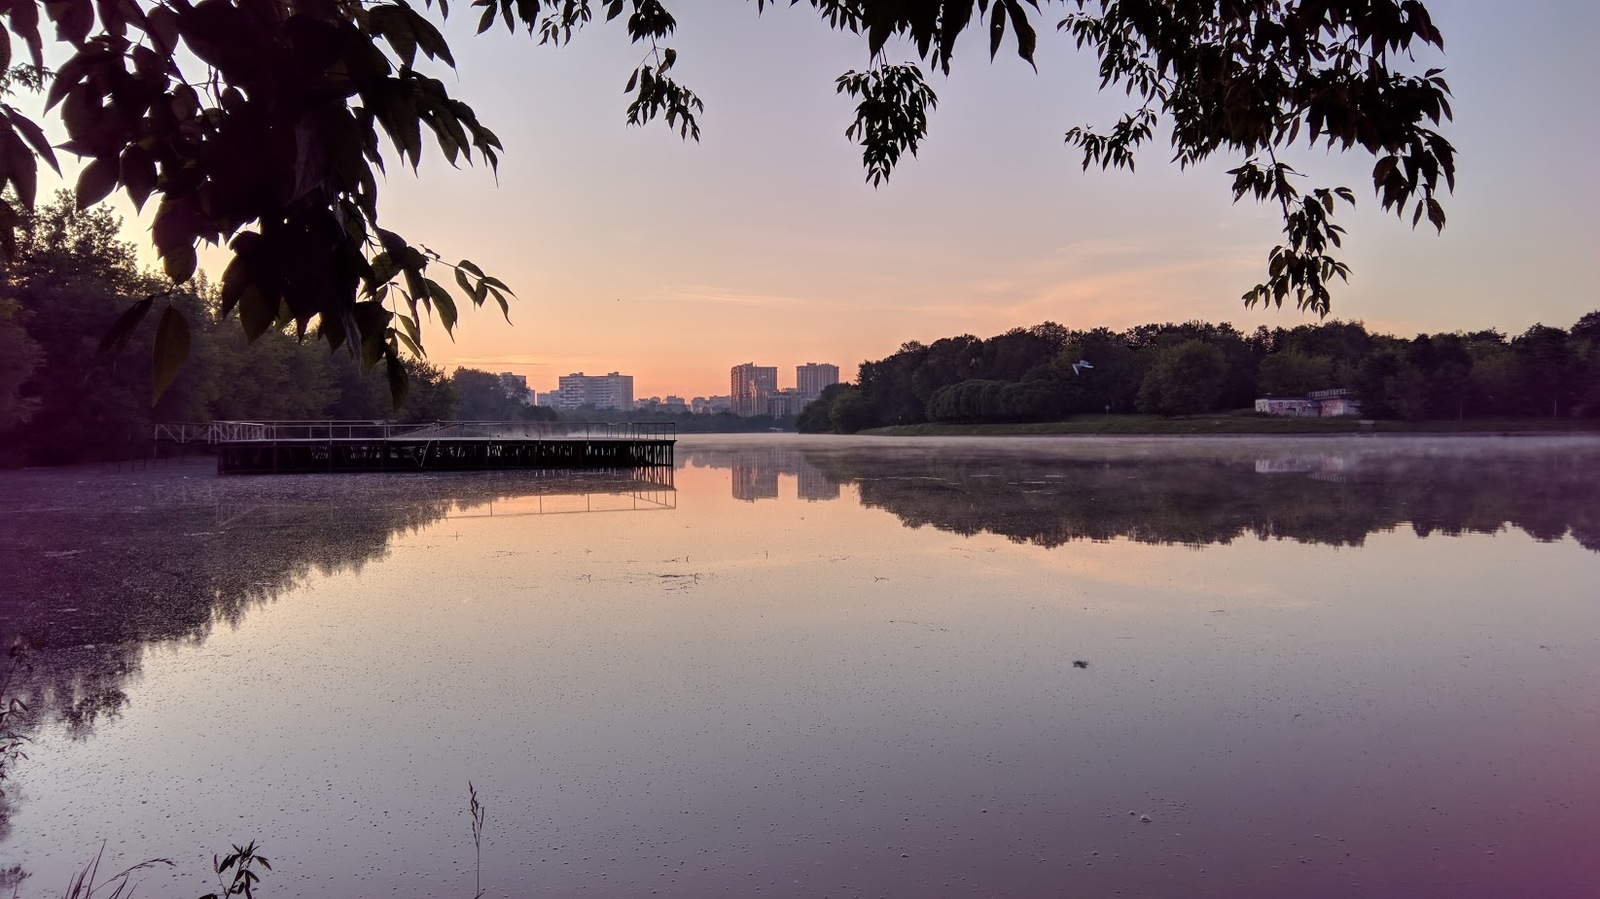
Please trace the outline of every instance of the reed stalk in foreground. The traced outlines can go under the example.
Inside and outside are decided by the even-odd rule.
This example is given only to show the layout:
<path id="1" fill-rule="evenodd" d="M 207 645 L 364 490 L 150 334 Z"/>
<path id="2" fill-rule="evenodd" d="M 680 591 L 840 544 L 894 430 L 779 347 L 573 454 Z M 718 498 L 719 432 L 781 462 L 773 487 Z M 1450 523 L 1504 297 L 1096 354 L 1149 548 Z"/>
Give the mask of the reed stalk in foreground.
<path id="1" fill-rule="evenodd" d="M 481 840 L 484 824 L 484 808 L 479 801 L 473 784 L 469 780 L 469 812 L 475 851 L 475 891 L 473 899 L 481 899 L 485 894 L 481 886 Z"/>
<path id="2" fill-rule="evenodd" d="M 98 896 L 104 899 L 123 899 L 133 893 L 137 884 L 130 879 L 132 875 L 139 871 L 161 865 L 173 867 L 174 863 L 168 859 L 151 859 L 141 862 L 113 875 L 103 882 L 98 882 L 98 871 L 106 844 L 102 844 L 93 861 L 69 881 L 66 891 L 62 895 L 64 899 L 93 899 Z"/>

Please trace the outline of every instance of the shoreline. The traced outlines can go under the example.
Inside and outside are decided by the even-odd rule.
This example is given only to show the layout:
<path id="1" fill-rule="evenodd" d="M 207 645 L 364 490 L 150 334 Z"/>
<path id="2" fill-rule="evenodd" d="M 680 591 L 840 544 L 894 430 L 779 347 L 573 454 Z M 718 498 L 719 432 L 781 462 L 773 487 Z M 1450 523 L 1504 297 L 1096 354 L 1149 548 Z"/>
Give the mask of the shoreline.
<path id="1" fill-rule="evenodd" d="M 1376 420 L 1370 430 L 1362 430 L 1356 419 L 1263 418 L 1227 416 L 1162 419 L 1156 416 L 1124 415 L 1120 416 L 1087 416 L 1055 422 L 1000 424 L 934 424 L 896 425 L 862 430 L 860 436 L 890 437 L 1025 436 L 1163 436 L 1182 437 L 1205 436 L 1370 436 L 1383 435 L 1476 436 L 1512 437 L 1517 436 L 1600 435 L 1600 421 L 1517 420 L 1513 419 L 1424 421 Z"/>

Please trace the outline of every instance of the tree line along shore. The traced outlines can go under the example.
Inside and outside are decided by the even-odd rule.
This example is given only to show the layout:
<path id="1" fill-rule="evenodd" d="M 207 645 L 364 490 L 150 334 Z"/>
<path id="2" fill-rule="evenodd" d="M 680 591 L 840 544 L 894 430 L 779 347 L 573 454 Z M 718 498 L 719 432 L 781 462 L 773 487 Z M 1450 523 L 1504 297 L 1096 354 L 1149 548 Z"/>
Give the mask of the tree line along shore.
<path id="1" fill-rule="evenodd" d="M 1142 325 L 1117 332 L 1104 327 L 1078 331 L 1050 322 L 983 339 L 968 335 L 908 343 L 884 359 L 862 363 L 855 383 L 833 386 L 798 416 L 798 430 L 814 433 L 1330 433 L 1356 430 L 1355 418 L 1285 418 L 1254 413 L 1257 398 L 1300 397 L 1322 390 L 1347 390 L 1360 399 L 1360 418 L 1377 420 L 1376 429 L 1444 432 L 1590 429 L 1600 427 L 1600 310 L 1565 328 L 1536 323 L 1512 337 L 1495 330 L 1423 334 L 1409 338 L 1369 331 L 1361 322 L 1333 321 L 1242 331 L 1232 325 L 1196 321 Z"/>

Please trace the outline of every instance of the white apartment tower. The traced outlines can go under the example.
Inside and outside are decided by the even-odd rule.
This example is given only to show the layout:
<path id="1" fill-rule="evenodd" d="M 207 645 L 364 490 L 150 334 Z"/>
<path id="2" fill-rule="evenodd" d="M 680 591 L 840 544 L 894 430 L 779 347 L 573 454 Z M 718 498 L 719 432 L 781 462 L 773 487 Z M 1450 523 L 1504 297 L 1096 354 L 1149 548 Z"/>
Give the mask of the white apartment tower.
<path id="1" fill-rule="evenodd" d="M 584 406 L 591 406 L 597 409 L 632 410 L 634 402 L 633 391 L 633 376 L 612 372 L 603 376 L 589 376 L 580 372 L 559 377 L 557 408 L 564 410 L 577 409 Z"/>
<path id="2" fill-rule="evenodd" d="M 839 383 L 839 367 L 833 364 L 809 362 L 796 367 L 796 382 L 797 390 L 806 403 L 819 397 L 825 387 Z"/>

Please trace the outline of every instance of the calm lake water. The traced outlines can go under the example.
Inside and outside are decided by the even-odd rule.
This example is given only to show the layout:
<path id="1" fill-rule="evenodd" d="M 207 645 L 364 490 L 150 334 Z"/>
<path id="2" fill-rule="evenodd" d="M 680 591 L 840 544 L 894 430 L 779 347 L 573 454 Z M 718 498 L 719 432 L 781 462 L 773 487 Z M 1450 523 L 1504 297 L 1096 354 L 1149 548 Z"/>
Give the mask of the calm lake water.
<path id="1" fill-rule="evenodd" d="M 34 637 L 31 745 L 6 786 L 0 867 L 21 866 L 21 896 L 52 895 L 105 844 L 102 872 L 158 856 L 176 864 L 142 877 L 143 895 L 198 895 L 213 888 L 211 854 L 255 838 L 272 862 L 262 897 L 472 896 L 468 780 L 488 806 L 481 875 L 489 896 L 1593 897 L 1600 894 L 1600 447 L 1596 438 L 1256 440 L 865 440 L 765 437 L 680 439 L 677 468 L 649 474 L 495 473 L 217 478 L 205 463 L 0 473 L 0 631 Z"/>

